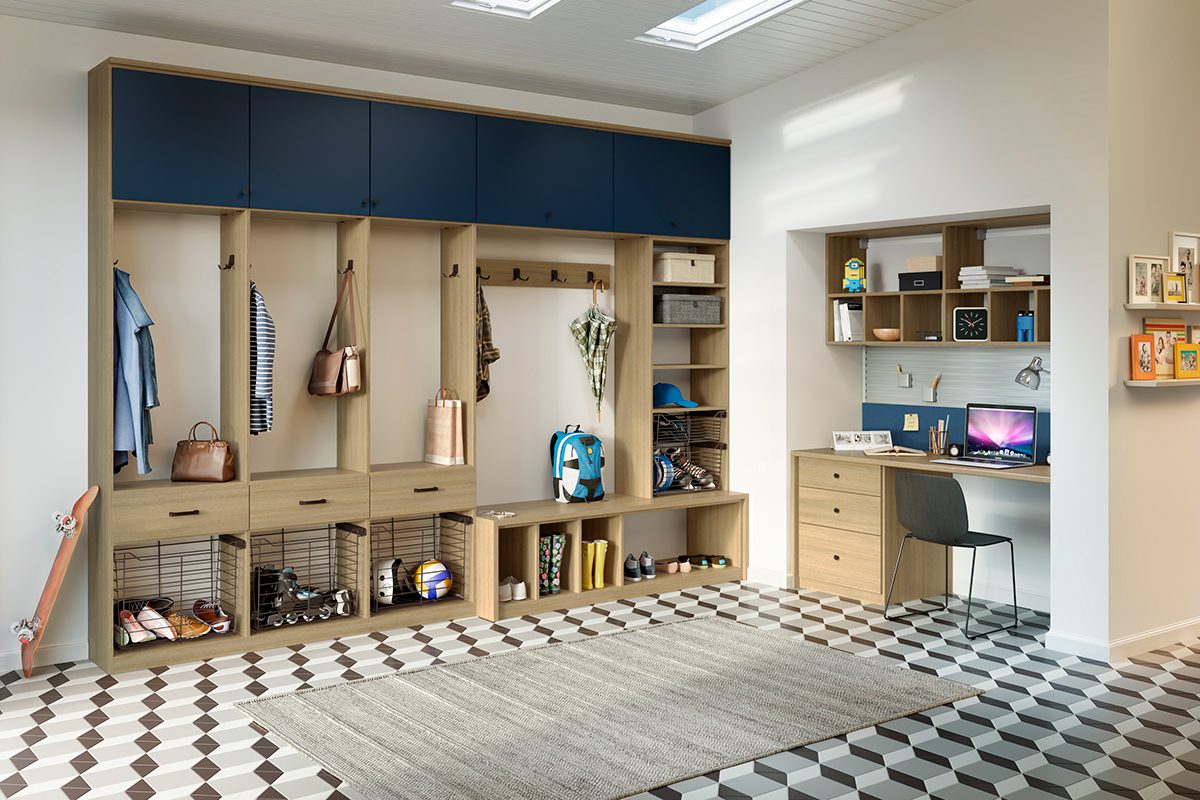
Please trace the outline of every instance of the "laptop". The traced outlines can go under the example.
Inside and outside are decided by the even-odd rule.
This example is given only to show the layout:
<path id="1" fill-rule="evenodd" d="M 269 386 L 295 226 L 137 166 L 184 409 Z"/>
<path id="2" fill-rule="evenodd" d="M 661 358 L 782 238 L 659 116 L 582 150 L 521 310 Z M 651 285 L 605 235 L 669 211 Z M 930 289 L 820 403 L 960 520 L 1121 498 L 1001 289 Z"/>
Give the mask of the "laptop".
<path id="1" fill-rule="evenodd" d="M 956 459 L 935 459 L 930 463 L 949 464 L 966 464 L 976 468 L 993 469 L 1007 469 L 1034 465 L 1036 461 L 1036 445 L 1037 411 L 1035 407 L 980 404 L 968 404 L 966 411 L 966 431 L 963 457 Z"/>

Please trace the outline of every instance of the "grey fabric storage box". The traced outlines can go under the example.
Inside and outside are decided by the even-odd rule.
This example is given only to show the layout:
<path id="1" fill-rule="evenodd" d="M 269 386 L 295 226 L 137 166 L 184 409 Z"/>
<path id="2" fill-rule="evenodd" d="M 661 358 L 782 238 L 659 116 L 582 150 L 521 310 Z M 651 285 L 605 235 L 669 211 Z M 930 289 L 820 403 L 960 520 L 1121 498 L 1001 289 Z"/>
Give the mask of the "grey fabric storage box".
<path id="1" fill-rule="evenodd" d="M 722 320 L 722 298 L 718 296 L 691 294 L 663 294 L 655 297 L 654 321 L 658 323 L 677 324 L 720 324 Z"/>

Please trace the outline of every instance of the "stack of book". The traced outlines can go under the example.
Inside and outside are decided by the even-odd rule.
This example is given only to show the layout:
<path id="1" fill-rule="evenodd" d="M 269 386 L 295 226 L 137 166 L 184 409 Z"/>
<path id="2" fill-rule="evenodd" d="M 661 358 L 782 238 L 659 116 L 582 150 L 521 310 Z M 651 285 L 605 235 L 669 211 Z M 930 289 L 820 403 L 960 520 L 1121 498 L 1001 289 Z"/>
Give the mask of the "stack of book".
<path id="1" fill-rule="evenodd" d="M 861 300 L 835 300 L 833 308 L 834 340 L 841 342 L 864 341 L 864 319 L 863 304 Z"/>
<path id="2" fill-rule="evenodd" d="M 1022 274 L 1021 270 L 1015 267 L 1003 266 L 968 266 L 960 269 L 959 277 L 961 288 L 966 289 L 985 289 L 1005 286 L 1008 278 Z"/>

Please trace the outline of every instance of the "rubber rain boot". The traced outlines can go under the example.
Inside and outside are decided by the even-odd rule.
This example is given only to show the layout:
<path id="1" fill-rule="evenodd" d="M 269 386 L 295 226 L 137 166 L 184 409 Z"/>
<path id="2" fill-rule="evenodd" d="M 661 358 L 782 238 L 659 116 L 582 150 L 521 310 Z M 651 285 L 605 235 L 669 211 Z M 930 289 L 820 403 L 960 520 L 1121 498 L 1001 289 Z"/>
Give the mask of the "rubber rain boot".
<path id="1" fill-rule="evenodd" d="M 553 567 L 552 558 L 552 534 L 541 534 L 539 538 L 539 596 L 545 596 L 551 593 L 551 575 Z"/>
<path id="2" fill-rule="evenodd" d="M 593 583 L 593 576 L 594 562 L 596 551 L 596 545 L 594 541 L 584 541 L 582 545 L 582 590 L 590 590 L 594 588 Z"/>
<path id="3" fill-rule="evenodd" d="M 608 541 L 598 538 L 595 542 L 596 551 L 595 555 L 593 575 L 593 586 L 597 589 L 601 589 L 605 587 L 604 579 L 605 571 L 605 560 L 608 547 Z"/>
<path id="4" fill-rule="evenodd" d="M 561 533 L 552 533 L 551 537 L 550 560 L 550 579 L 549 590 L 551 594 L 557 594 L 561 592 L 561 573 L 565 544 L 565 535 Z"/>

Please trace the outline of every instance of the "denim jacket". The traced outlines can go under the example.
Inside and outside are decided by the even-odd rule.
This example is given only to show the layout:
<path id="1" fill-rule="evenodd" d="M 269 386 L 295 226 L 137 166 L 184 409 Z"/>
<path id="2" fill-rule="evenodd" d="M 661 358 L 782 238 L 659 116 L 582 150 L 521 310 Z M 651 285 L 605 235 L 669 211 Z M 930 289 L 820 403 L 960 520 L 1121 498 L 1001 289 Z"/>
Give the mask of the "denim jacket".
<path id="1" fill-rule="evenodd" d="M 129 273 L 114 268 L 114 472 L 118 472 L 128 463 L 130 451 L 137 457 L 139 475 L 151 472 L 147 450 L 153 441 L 149 410 L 159 405 L 154 349 L 149 329 L 153 322 L 132 286 Z"/>

